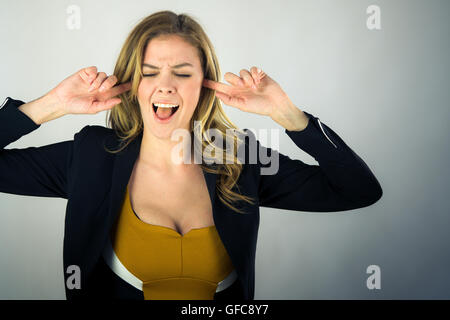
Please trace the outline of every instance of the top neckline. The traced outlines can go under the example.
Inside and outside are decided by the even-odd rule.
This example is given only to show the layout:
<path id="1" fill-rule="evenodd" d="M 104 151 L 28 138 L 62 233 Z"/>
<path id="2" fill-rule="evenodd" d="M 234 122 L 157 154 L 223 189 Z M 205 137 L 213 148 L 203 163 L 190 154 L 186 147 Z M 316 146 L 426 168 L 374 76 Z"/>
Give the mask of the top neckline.
<path id="1" fill-rule="evenodd" d="M 129 193 L 128 184 L 126 190 L 126 209 L 128 209 L 130 213 L 133 213 L 131 218 L 133 225 L 141 229 L 147 230 L 150 228 L 156 228 L 171 234 L 175 234 L 179 237 L 182 238 L 186 236 L 192 232 L 198 232 L 211 230 L 214 231 L 215 225 L 208 226 L 200 228 L 192 228 L 184 234 L 179 233 L 178 231 L 172 228 L 160 225 L 153 224 L 147 223 L 141 220 L 132 207 L 131 199 Z"/>

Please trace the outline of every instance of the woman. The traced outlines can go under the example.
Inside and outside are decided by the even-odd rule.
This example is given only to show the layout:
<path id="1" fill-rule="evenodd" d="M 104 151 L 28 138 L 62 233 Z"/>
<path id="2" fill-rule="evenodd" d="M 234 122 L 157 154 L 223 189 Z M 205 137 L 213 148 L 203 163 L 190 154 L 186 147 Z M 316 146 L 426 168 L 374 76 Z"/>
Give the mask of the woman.
<path id="1" fill-rule="evenodd" d="M 277 83 L 258 68 L 244 69 L 237 75 L 227 72 L 224 77 L 230 84 L 220 83 L 221 73 L 213 47 L 200 25 L 188 16 L 162 10 L 145 18 L 130 33 L 120 53 L 113 75 L 109 76 L 93 67 L 85 68 L 70 76 L 41 98 L 28 103 L 8 98 L 0 112 L 0 192 L 37 196 L 68 198 L 65 223 L 64 260 L 67 298 L 194 299 L 254 299 L 255 256 L 260 206 L 301 211 L 329 212 L 349 210 L 371 205 L 381 198 L 382 190 L 377 180 L 363 160 L 348 147 L 336 133 L 314 116 L 297 108 Z M 320 165 L 308 165 L 260 145 L 251 132 L 238 130 L 223 112 L 221 101 L 242 111 L 268 116 L 280 125 L 297 146 L 315 158 Z M 109 109 L 109 128 L 98 126 L 86 126 L 71 140 L 36 148 L 2 149 L 7 145 L 39 127 L 43 123 L 68 114 L 93 114 Z M 190 139 L 183 140 L 181 154 L 187 162 L 175 162 L 173 156 L 179 140 L 171 140 L 177 130 L 184 130 Z M 244 146 L 245 160 L 239 161 L 238 148 L 228 148 L 210 135 L 212 129 L 223 140 L 232 136 L 236 145 Z M 261 173 L 269 165 L 260 158 L 265 153 L 276 157 L 278 169 L 270 174 Z M 67 270 L 80 270 L 80 281 L 72 274 Z M 201 163 L 194 160 L 200 149 Z M 212 148 L 216 149 L 214 153 L 203 152 Z M 255 155 L 256 162 L 247 161 Z"/>

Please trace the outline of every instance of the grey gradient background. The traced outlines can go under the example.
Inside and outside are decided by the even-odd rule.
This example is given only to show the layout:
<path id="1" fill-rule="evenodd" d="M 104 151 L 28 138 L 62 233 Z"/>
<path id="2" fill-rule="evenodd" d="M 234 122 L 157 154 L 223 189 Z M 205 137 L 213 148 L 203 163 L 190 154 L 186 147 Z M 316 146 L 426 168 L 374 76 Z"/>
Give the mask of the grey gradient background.
<path id="1" fill-rule="evenodd" d="M 0 100 L 8 96 L 28 102 L 46 93 L 66 77 L 84 67 L 95 65 L 110 75 L 125 37 L 140 19 L 154 12 L 166 9 L 190 14 L 200 22 L 215 46 L 223 74 L 228 71 L 238 74 L 241 69 L 258 66 L 278 82 L 298 107 L 318 117 L 338 134 L 370 167 L 381 183 L 384 193 L 380 201 L 368 208 L 334 213 L 312 213 L 262 208 L 260 230 L 257 246 L 255 299 L 450 299 L 449 172 L 449 78 L 450 72 L 449 1 L 382 1 L 378 0 L 316 1 L 192 1 L 110 1 L 0 1 L 1 74 L 0 79 Z M 29 197 L 0 193 L 0 299 L 65 299 L 62 260 L 65 199 Z M 70 139 L 87 124 L 105 125 L 106 111 L 95 115 L 69 115 L 44 124 L 39 129 L 11 144 L 7 148 L 39 146 Z M 241 128 L 282 128 L 270 119 L 226 106 L 227 115 Z M 318 164 L 313 158 L 301 150 L 281 131 L 280 152 L 310 164 Z M 81 30 L 68 30 L 66 9 L 71 3 L 81 7 Z M 373 3 L 381 8 L 381 30 L 368 30 L 366 8 Z M 381 290 L 368 290 L 366 268 L 373 264 L 381 267 Z"/>

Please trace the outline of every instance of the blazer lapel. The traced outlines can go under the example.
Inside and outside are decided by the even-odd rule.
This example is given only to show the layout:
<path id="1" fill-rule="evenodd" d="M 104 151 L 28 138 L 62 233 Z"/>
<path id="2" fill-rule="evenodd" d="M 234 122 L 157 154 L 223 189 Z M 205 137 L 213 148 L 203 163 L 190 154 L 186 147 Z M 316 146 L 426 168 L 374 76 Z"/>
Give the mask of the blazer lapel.
<path id="1" fill-rule="evenodd" d="M 142 139 L 142 132 L 123 150 L 115 155 L 112 177 L 110 194 L 108 220 L 108 226 L 111 227 L 119 211 L 125 195 L 125 191 L 135 163 L 139 154 L 140 147 Z"/>

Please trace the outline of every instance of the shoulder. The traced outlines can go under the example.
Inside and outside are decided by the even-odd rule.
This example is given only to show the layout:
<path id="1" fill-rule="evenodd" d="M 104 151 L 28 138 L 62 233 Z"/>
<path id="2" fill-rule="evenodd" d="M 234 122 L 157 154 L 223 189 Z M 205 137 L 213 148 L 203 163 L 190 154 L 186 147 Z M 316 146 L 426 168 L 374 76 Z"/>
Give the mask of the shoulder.
<path id="1" fill-rule="evenodd" d="M 249 148 L 259 148 L 263 147 L 258 139 L 256 132 L 256 130 L 251 128 L 243 128 L 245 129 L 240 129 L 237 135 L 243 141 L 240 143 L 245 143 L 245 147 L 248 149 Z"/>
<path id="2" fill-rule="evenodd" d="M 114 130 L 103 126 L 97 125 L 85 125 L 79 132 L 79 133 L 86 134 L 94 134 L 99 136 L 103 136 L 113 134 L 114 132 Z"/>
<path id="3" fill-rule="evenodd" d="M 117 136 L 113 129 L 98 125 L 86 125 L 78 132 L 74 136 L 74 141 L 75 145 L 78 145 L 88 149 L 97 148 L 100 146 L 104 146 L 109 148 L 113 148 L 117 146 L 118 140 Z"/>
<path id="4" fill-rule="evenodd" d="M 232 134 L 235 136 L 247 145 L 249 140 L 256 140 L 256 136 L 255 135 L 253 131 L 252 133 L 252 129 L 244 128 L 242 129 L 231 129 Z"/>
<path id="5" fill-rule="evenodd" d="M 89 138 L 93 139 L 97 139 L 108 138 L 115 136 L 114 131 L 113 129 L 108 128 L 98 125 L 85 125 L 80 131 L 75 134 L 74 139 L 76 141 L 84 140 Z"/>
<path id="6" fill-rule="evenodd" d="M 261 148 L 265 148 L 261 144 L 257 137 L 254 129 L 247 128 L 240 129 L 234 130 L 234 134 L 238 139 L 237 151 L 237 155 L 242 164 L 246 167 L 259 167 L 260 163 Z"/>

